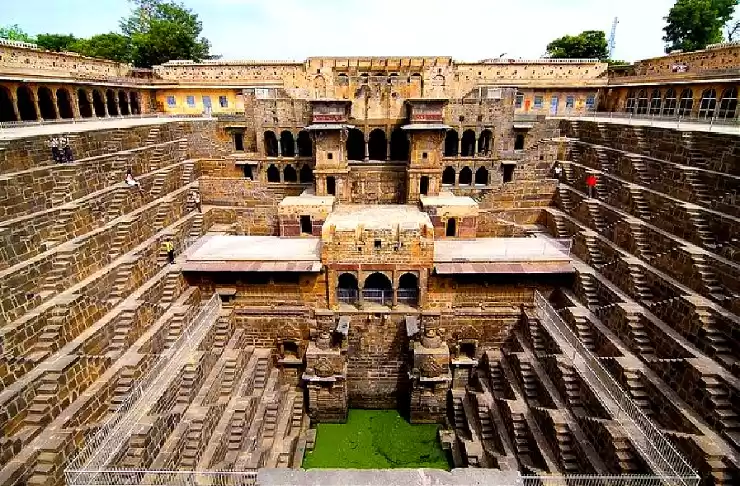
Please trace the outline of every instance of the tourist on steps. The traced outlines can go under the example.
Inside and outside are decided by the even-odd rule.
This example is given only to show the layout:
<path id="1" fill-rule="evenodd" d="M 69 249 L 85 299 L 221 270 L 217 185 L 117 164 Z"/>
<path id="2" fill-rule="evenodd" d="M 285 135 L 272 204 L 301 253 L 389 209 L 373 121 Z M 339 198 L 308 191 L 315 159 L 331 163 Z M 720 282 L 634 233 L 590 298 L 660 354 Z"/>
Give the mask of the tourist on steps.
<path id="1" fill-rule="evenodd" d="M 554 169 L 554 171 L 556 178 L 560 181 L 563 169 L 562 168 L 560 164 L 556 162 Z"/>
<path id="2" fill-rule="evenodd" d="M 62 145 L 62 162 L 73 162 L 74 160 L 73 154 L 70 146 L 69 145 L 68 138 L 64 137 L 61 140 L 60 145 Z"/>
<path id="3" fill-rule="evenodd" d="M 135 186 L 139 188 L 139 190 L 143 190 L 142 189 L 139 182 L 134 178 L 132 174 L 131 169 L 128 169 L 127 172 L 125 180 L 126 184 L 130 187 L 134 187 Z"/>
<path id="4" fill-rule="evenodd" d="M 174 264 L 175 261 L 174 248 L 172 241 L 168 239 L 168 240 L 165 241 L 164 246 L 166 253 L 167 251 L 169 265 L 170 264 Z"/>
<path id="5" fill-rule="evenodd" d="M 50 142 L 50 146 L 52 154 L 53 160 L 58 163 L 61 162 L 61 159 L 59 147 L 59 142 L 57 138 L 51 138 Z"/>
<path id="6" fill-rule="evenodd" d="M 201 200 L 200 196 L 198 192 L 194 190 L 191 194 L 192 195 L 192 199 L 199 213 L 202 212 L 201 205 Z"/>

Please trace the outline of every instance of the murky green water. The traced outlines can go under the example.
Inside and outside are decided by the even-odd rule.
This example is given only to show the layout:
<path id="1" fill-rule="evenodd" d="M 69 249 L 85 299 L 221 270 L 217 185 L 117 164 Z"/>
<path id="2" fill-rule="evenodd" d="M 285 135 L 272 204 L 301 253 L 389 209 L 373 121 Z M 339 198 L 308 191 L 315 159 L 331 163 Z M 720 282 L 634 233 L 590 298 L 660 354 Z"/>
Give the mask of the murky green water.
<path id="1" fill-rule="evenodd" d="M 318 424 L 315 449 L 306 453 L 303 463 L 303 468 L 354 468 L 361 469 L 420 468 L 449 469 L 449 464 L 445 453 L 441 448 L 437 436 L 438 424 L 411 425 L 394 410 L 358 410 L 349 410 L 348 420 L 346 424 Z"/>

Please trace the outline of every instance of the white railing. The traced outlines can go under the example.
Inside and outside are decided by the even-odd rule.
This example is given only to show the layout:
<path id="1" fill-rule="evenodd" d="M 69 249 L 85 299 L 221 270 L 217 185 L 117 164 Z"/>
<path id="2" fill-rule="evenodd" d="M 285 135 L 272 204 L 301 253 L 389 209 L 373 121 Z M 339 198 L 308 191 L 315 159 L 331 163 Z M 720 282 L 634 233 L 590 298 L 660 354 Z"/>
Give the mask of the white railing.
<path id="1" fill-rule="evenodd" d="M 359 294 L 358 289 L 344 288 L 337 288 L 337 297 L 338 301 L 343 303 L 350 304 L 354 304 L 358 302 Z"/>
<path id="2" fill-rule="evenodd" d="M 112 414 L 85 446 L 70 462 L 65 474 L 68 484 L 103 484 L 89 481 L 94 478 L 97 471 L 105 470 L 118 451 L 126 444 L 135 427 L 162 395 L 171 382 L 190 357 L 191 352 L 195 350 L 217 319 L 221 308 L 221 300 L 215 293 L 206 303 L 169 349 L 164 351 L 142 379 L 137 382 L 121 404 L 116 413 Z"/>
<path id="3" fill-rule="evenodd" d="M 658 126 L 672 128 L 679 128 L 683 126 L 687 128 L 699 128 L 711 131 L 716 127 L 725 130 L 729 128 L 736 128 L 740 132 L 740 119 L 733 117 L 722 117 L 717 115 L 710 117 L 652 114 L 638 114 L 631 112 L 594 112 L 574 113 L 571 114 L 567 113 L 552 115 L 551 118 L 593 119 L 594 121 L 603 120 L 610 120 L 615 123 L 645 126 Z"/>
<path id="4" fill-rule="evenodd" d="M 418 297 L 419 293 L 417 289 L 413 288 L 399 288 L 397 291 L 397 298 L 398 302 L 403 303 L 409 305 L 415 305 L 418 301 Z"/>
<path id="5" fill-rule="evenodd" d="M 148 113 L 144 114 L 124 115 L 116 115 L 104 117 L 74 118 L 48 120 L 14 121 L 0 122 L 0 129 L 7 128 L 14 128 L 45 125 L 64 124 L 75 124 L 93 122 L 103 122 L 111 120 L 141 119 L 150 118 L 154 119 L 161 118 L 213 118 L 213 116 L 202 114 L 187 114 L 165 113 Z"/>
<path id="6" fill-rule="evenodd" d="M 363 289 L 362 292 L 364 302 L 369 302 L 378 304 L 383 305 L 391 304 L 393 299 L 393 290 L 377 289 Z"/>
<path id="7" fill-rule="evenodd" d="M 75 482 L 67 482 L 68 486 L 79 486 L 98 485 L 102 486 L 135 485 L 197 486 L 255 486 L 257 482 L 257 470 L 231 471 L 176 471 L 107 469 L 103 470 L 67 471 L 75 474 Z"/>
<path id="8" fill-rule="evenodd" d="M 637 449 L 645 459 L 661 483 L 679 486 L 697 486 L 700 478 L 663 434 L 632 400 L 611 375 L 564 321 L 548 301 L 540 292 L 535 292 L 535 309 L 541 324 L 555 340 L 568 345 L 573 349 L 573 365 L 587 384 L 591 387 L 614 418 L 623 428 Z M 571 484 L 569 479 L 561 483 L 538 482 L 528 484 Z M 618 484 L 633 484 L 629 482 L 619 481 Z M 635 484 L 655 484 L 639 482 Z M 541 480 L 548 478 L 537 478 Z"/>
<path id="9" fill-rule="evenodd" d="M 521 476 L 518 485 L 525 486 L 660 486 L 685 484 L 680 477 L 663 477 L 647 475 L 615 475 L 611 476 L 603 475 L 568 475 L 564 476 Z"/>

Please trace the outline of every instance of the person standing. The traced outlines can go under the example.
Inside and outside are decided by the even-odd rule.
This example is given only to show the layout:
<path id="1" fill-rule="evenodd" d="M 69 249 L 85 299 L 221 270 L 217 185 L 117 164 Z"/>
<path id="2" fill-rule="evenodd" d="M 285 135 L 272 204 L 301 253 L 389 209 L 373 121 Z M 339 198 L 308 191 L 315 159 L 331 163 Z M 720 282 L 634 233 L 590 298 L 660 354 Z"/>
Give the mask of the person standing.
<path id="1" fill-rule="evenodd" d="M 53 160 L 58 163 L 61 162 L 60 152 L 59 147 L 59 142 L 57 138 L 51 138 L 50 144 Z"/>
<path id="2" fill-rule="evenodd" d="M 554 169 L 554 172 L 556 177 L 560 182 L 562 173 L 563 170 L 560 164 L 556 162 Z"/>
<path id="3" fill-rule="evenodd" d="M 63 158 L 65 162 L 73 162 L 74 160 L 72 150 L 70 146 L 69 145 L 69 139 L 65 137 L 63 139 Z"/>
<path id="4" fill-rule="evenodd" d="M 169 239 L 165 241 L 164 246 L 166 253 L 167 251 L 169 265 L 170 264 L 174 264 L 175 261 L 174 246 L 171 240 L 169 240 Z"/>
<path id="5" fill-rule="evenodd" d="M 199 194 L 197 191 L 193 191 L 192 194 L 192 198 L 195 205 L 199 213 L 202 212 L 201 205 L 201 199 Z"/>
<path id="6" fill-rule="evenodd" d="M 597 179 L 595 175 L 593 174 L 589 174 L 586 178 L 586 183 L 588 187 L 589 194 L 589 198 L 593 198 L 594 196 L 594 190 L 597 183 Z"/>

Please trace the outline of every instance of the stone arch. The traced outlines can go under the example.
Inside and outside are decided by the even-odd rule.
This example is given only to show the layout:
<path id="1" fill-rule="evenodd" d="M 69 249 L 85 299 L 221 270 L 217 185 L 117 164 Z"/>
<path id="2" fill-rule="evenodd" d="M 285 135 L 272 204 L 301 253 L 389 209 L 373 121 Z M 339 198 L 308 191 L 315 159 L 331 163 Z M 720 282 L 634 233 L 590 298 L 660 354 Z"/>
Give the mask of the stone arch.
<path id="1" fill-rule="evenodd" d="M 416 305 L 418 301 L 419 287 L 419 280 L 416 274 L 408 272 L 401 275 L 398 282 L 397 300 L 408 305 Z"/>
<path id="2" fill-rule="evenodd" d="M 281 155 L 287 157 L 295 157 L 295 144 L 293 134 L 287 130 L 283 130 L 280 135 Z"/>
<path id="3" fill-rule="evenodd" d="M 378 272 L 374 272 L 367 276 L 364 283 L 364 289 L 367 290 L 371 289 L 382 290 L 392 290 L 392 285 L 391 280 L 384 273 Z"/>
<path id="4" fill-rule="evenodd" d="M 264 132 L 264 151 L 266 156 L 271 157 L 278 157 L 278 147 L 277 138 L 274 132 L 270 130 Z"/>
<path id="5" fill-rule="evenodd" d="M 659 115 L 661 112 L 662 98 L 661 94 L 660 89 L 657 88 L 652 91 L 650 99 L 650 103 L 649 114 L 654 115 Z"/>
<path id="6" fill-rule="evenodd" d="M 308 164 L 304 164 L 301 168 L 299 175 L 299 181 L 302 183 L 310 183 L 314 180 L 313 176 L 313 172 L 311 168 Z"/>
<path id="7" fill-rule="evenodd" d="M 356 303 L 358 299 L 359 291 L 358 279 L 353 273 L 343 273 L 338 276 L 337 283 L 337 297 L 339 302 L 350 304 Z"/>
<path id="8" fill-rule="evenodd" d="M 270 164 L 270 165 L 267 170 L 267 182 L 280 182 L 280 172 L 278 168 L 273 164 Z"/>
<path id="9" fill-rule="evenodd" d="M 390 160 L 399 161 L 406 161 L 409 157 L 409 142 L 405 132 L 400 128 L 395 128 L 391 134 L 390 147 Z"/>
<path id="10" fill-rule="evenodd" d="M 118 107 L 118 101 L 115 92 L 111 89 L 106 90 L 106 104 L 109 116 L 116 116 L 119 114 Z"/>
<path id="11" fill-rule="evenodd" d="M 66 119 L 70 119 L 74 117 L 74 113 L 70 94 L 68 90 L 64 88 L 60 88 L 56 90 L 57 104 L 57 108 L 60 118 Z"/>
<path id="12" fill-rule="evenodd" d="M 719 110 L 718 117 L 724 119 L 731 119 L 736 117 L 738 101 L 737 90 L 734 86 L 726 89 L 722 92 Z"/>
<path id="13" fill-rule="evenodd" d="M 445 86 L 445 78 L 443 75 L 439 74 L 432 78 L 432 84 L 436 86 Z"/>
<path id="14" fill-rule="evenodd" d="M 419 279 L 417 275 L 411 272 L 406 272 L 401 275 L 398 280 L 398 288 L 401 289 L 411 289 L 409 288 L 417 289 L 418 285 Z"/>
<path id="15" fill-rule="evenodd" d="M 683 117 L 684 116 L 690 116 L 692 112 L 693 108 L 693 90 L 687 88 L 682 91 L 681 96 L 679 103 L 678 115 Z"/>
<path id="16" fill-rule="evenodd" d="M 299 132 L 297 139 L 298 151 L 298 156 L 303 157 L 311 157 L 313 154 L 313 145 L 308 131 L 303 130 Z"/>
<path id="17" fill-rule="evenodd" d="M 383 129 L 377 128 L 370 132 L 368 142 L 368 152 L 370 160 L 386 160 L 387 152 L 387 142 L 385 133 Z"/>
<path id="18" fill-rule="evenodd" d="M 81 118 L 89 118 L 93 116 L 93 109 L 91 104 L 86 90 L 80 88 L 77 92 L 78 104 Z"/>
<path id="19" fill-rule="evenodd" d="M 118 97 L 119 113 L 125 116 L 130 114 L 129 98 L 126 92 L 120 89 L 118 93 Z"/>
<path id="20" fill-rule="evenodd" d="M 456 172 L 454 168 L 448 165 L 444 170 L 442 174 L 442 185 L 455 185 Z"/>
<path id="21" fill-rule="evenodd" d="M 462 151 L 461 156 L 466 157 L 471 157 L 475 155 L 475 142 L 476 138 L 475 131 L 471 129 L 466 129 L 463 133 L 461 144 L 461 149 Z"/>
<path id="22" fill-rule="evenodd" d="M 714 116 L 717 102 L 716 97 L 716 91 L 713 89 L 705 89 L 702 93 L 699 110 L 699 118 L 713 118 Z"/>
<path id="23" fill-rule="evenodd" d="M 314 92 L 315 98 L 326 98 L 326 82 L 323 76 L 319 75 L 314 78 Z"/>
<path id="24" fill-rule="evenodd" d="M 12 97 L 9 89 L 4 86 L 0 86 L 0 122 L 18 121 L 13 103 Z"/>
<path id="25" fill-rule="evenodd" d="M 354 128 L 349 130 L 346 143 L 347 159 L 350 160 L 364 160 L 365 156 L 365 145 L 363 132 L 358 129 Z"/>
<path id="26" fill-rule="evenodd" d="M 38 119 L 38 113 L 37 113 L 34 101 L 33 93 L 29 87 L 25 85 L 20 85 L 16 91 L 18 112 L 21 120 L 24 121 L 34 121 Z"/>
<path id="27" fill-rule="evenodd" d="M 295 169 L 292 165 L 286 165 L 283 171 L 283 178 L 284 182 L 298 182 L 298 175 Z"/>
<path id="28" fill-rule="evenodd" d="M 638 94 L 637 100 L 636 113 L 639 114 L 646 114 L 648 110 L 648 97 L 646 89 L 641 89 Z"/>
<path id="29" fill-rule="evenodd" d="M 491 155 L 492 143 L 493 135 L 491 129 L 484 129 L 481 133 L 479 138 L 478 147 L 478 153 L 482 155 Z"/>
<path id="30" fill-rule="evenodd" d="M 476 170 L 475 176 L 475 185 L 488 185 L 489 181 L 489 172 L 485 167 L 481 167 Z"/>
<path id="31" fill-rule="evenodd" d="M 348 75 L 344 73 L 340 73 L 337 77 L 337 84 L 341 86 L 348 86 L 349 84 L 349 79 Z"/>
<path id="32" fill-rule="evenodd" d="M 449 157 L 453 157 L 458 155 L 458 135 L 457 130 L 451 129 L 446 132 L 445 138 L 444 151 L 444 155 Z"/>
<path id="33" fill-rule="evenodd" d="M 41 119 L 50 120 L 58 118 L 55 104 L 52 92 L 47 86 L 40 86 L 37 90 L 38 102 Z"/>
<path id="34" fill-rule="evenodd" d="M 666 92 L 665 97 L 663 102 L 662 115 L 667 116 L 672 116 L 675 114 L 677 105 L 676 92 L 673 88 L 669 88 Z"/>
<path id="35" fill-rule="evenodd" d="M 461 169 L 459 176 L 459 185 L 471 185 L 473 181 L 473 176 L 471 168 L 466 166 Z"/>
<path id="36" fill-rule="evenodd" d="M 93 106 L 94 112 L 97 117 L 106 117 L 104 98 L 100 91 L 95 88 L 92 92 L 93 102 Z"/>
<path id="37" fill-rule="evenodd" d="M 131 114 L 137 115 L 141 113 L 141 108 L 140 104 L 139 93 L 137 92 L 131 92 L 130 95 Z"/>

